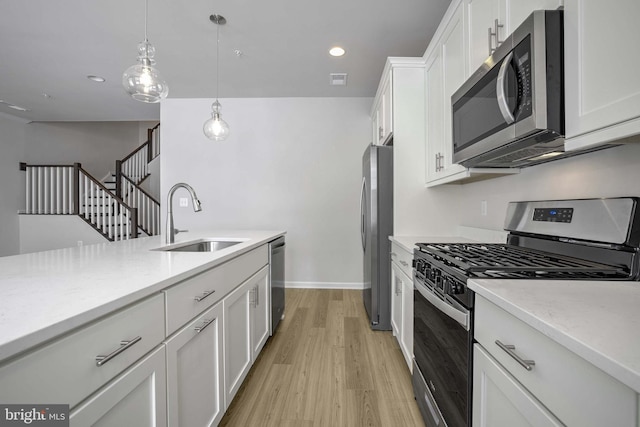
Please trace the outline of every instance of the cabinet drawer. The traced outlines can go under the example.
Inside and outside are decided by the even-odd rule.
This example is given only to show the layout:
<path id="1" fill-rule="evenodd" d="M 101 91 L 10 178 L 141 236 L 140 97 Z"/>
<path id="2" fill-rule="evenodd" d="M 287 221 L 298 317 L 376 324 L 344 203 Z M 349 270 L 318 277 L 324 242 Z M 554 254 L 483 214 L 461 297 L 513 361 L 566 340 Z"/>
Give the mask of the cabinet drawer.
<path id="1" fill-rule="evenodd" d="M 391 258 L 409 278 L 413 277 L 412 273 L 412 269 L 413 253 L 407 251 L 402 247 L 396 243 L 392 242 L 391 247 Z"/>
<path id="2" fill-rule="evenodd" d="M 71 408 L 109 381 L 159 344 L 164 339 L 164 296 L 159 294 L 144 301 L 119 311 L 4 365 L 0 369 L 0 403 L 50 403 L 69 404 Z M 101 366 L 97 366 L 96 356 L 112 355 Z M 131 342 L 129 346 L 120 345 L 122 341 Z M 118 353 L 114 352 L 119 349 L 123 350 Z"/>
<path id="3" fill-rule="evenodd" d="M 222 264 L 188 279 L 166 290 L 167 316 L 167 336 L 171 335 L 189 321 L 206 309 L 222 299 L 227 294 L 262 267 L 268 263 L 268 249 L 266 244 L 226 263 Z"/>
<path id="4" fill-rule="evenodd" d="M 636 395 L 632 390 L 569 350 L 480 296 L 476 294 L 475 317 L 475 338 L 490 354 L 561 421 L 566 425 L 574 426 L 636 426 Z M 511 350 L 519 358 L 536 362 L 528 371 L 495 342 L 516 347 Z"/>

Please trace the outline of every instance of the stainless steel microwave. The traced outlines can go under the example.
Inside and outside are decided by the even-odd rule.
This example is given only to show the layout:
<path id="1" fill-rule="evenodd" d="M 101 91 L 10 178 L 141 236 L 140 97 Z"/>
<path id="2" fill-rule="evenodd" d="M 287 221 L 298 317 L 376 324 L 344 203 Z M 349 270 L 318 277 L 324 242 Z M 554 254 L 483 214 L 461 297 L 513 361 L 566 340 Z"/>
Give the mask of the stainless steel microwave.
<path id="1" fill-rule="evenodd" d="M 534 11 L 498 48 L 484 63 L 452 96 L 452 119 L 453 161 L 468 167 L 521 167 L 550 160 L 552 156 L 567 156 L 564 152 L 564 78 L 563 55 L 563 12 L 559 10 Z"/>

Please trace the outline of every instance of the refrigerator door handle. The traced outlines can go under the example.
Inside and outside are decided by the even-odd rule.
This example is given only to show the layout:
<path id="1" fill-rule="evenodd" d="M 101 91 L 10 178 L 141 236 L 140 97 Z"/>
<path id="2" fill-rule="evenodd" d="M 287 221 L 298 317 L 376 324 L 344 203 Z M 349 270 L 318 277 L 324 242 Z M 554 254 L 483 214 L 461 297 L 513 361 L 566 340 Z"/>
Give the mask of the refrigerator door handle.
<path id="1" fill-rule="evenodd" d="M 361 238 L 363 250 L 365 250 L 366 243 L 366 239 L 365 214 L 365 202 L 364 200 L 366 188 L 366 178 L 363 176 L 362 183 L 360 202 L 360 206 L 361 226 Z"/>

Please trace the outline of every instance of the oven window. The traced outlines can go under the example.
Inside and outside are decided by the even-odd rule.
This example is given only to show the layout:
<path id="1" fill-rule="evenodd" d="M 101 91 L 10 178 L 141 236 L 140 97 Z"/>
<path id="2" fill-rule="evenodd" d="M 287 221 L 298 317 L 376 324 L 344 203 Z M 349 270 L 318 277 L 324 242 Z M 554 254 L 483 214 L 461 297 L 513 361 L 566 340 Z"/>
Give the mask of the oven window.
<path id="1" fill-rule="evenodd" d="M 468 409 L 469 401 L 468 391 L 469 389 L 468 376 L 471 333 L 454 320 L 449 317 L 436 308 L 423 297 L 418 290 L 414 290 L 414 356 L 417 364 L 446 422 L 449 427 L 467 426 L 469 413 Z"/>

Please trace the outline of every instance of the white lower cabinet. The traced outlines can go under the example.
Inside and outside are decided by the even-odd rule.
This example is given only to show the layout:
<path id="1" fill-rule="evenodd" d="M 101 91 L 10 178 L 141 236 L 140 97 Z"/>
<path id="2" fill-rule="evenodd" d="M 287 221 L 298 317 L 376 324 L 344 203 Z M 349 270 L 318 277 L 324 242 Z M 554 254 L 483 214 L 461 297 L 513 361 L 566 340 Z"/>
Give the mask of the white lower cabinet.
<path id="1" fill-rule="evenodd" d="M 268 337 L 269 314 L 270 310 L 267 297 L 268 273 L 268 266 L 262 269 L 237 288 L 228 296 L 224 300 L 225 346 L 225 404 L 227 408 L 237 392 Z M 264 301 L 260 304 L 262 296 Z"/>
<path id="2" fill-rule="evenodd" d="M 194 320 L 165 342 L 167 354 L 168 417 L 170 426 L 216 426 L 222 418 L 225 410 L 224 399 L 223 306 L 223 302 L 219 302 Z"/>
<path id="3" fill-rule="evenodd" d="M 547 426 L 561 425 L 587 427 L 598 427 L 607 426 L 632 427 L 638 425 L 638 398 L 635 392 L 592 364 L 516 317 L 476 293 L 474 320 L 475 324 L 474 337 L 478 343 L 474 347 L 473 419 L 476 426 L 516 426 L 520 425 Z M 518 424 L 517 419 L 522 419 L 523 424 Z"/>
<path id="4" fill-rule="evenodd" d="M 412 372 L 413 346 L 413 281 L 410 276 L 412 273 L 412 268 L 411 263 L 413 258 L 413 254 L 407 251 L 395 243 L 392 243 L 391 260 L 391 319 L 392 331 L 397 340 L 408 367 Z"/>
<path id="5" fill-rule="evenodd" d="M 501 366 L 479 345 L 475 343 L 474 348 L 473 377 L 474 390 L 473 399 L 473 426 L 478 427 L 484 427 L 507 426 L 511 427 L 546 426 L 562 426 L 563 424 L 558 420 L 510 374 Z"/>
<path id="6" fill-rule="evenodd" d="M 269 268 L 265 267 L 249 280 L 253 285 L 253 289 L 251 319 L 251 324 L 252 362 L 255 361 L 270 335 L 269 332 L 271 309 L 271 304 L 269 300 Z"/>
<path id="7" fill-rule="evenodd" d="M 70 426 L 75 427 L 121 427 L 125 426 L 146 427 L 163 427 L 167 425 L 166 410 L 166 385 L 165 350 L 162 345 L 131 367 L 73 410 L 70 414 Z M 58 385 L 63 388 L 63 383 Z"/>

